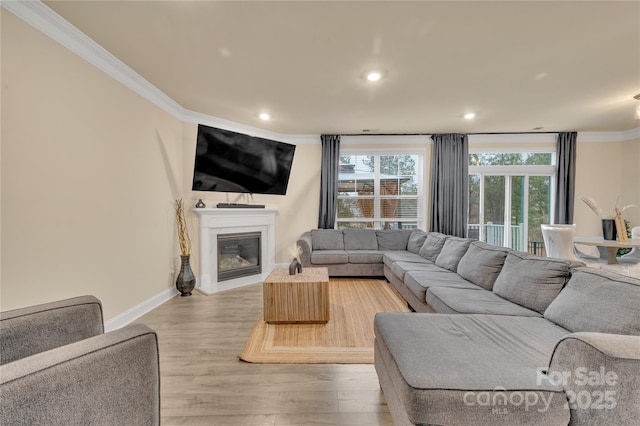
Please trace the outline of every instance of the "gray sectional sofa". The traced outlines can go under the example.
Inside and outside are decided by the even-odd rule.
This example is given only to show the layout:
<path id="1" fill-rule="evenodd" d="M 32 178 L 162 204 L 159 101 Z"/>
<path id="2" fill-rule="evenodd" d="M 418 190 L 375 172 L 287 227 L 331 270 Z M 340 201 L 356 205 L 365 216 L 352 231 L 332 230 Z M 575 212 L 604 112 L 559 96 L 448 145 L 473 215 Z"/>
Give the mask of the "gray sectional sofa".
<path id="1" fill-rule="evenodd" d="M 331 275 L 385 276 L 417 313 L 379 313 L 375 319 L 375 367 L 395 425 L 464 424 L 546 424 L 636 424 L 640 418 L 640 280 L 562 260 L 535 256 L 462 238 L 420 231 L 330 230 L 331 245 L 323 229 L 305 233 L 298 243 L 303 249 L 302 262 L 308 266 L 328 266 Z M 373 234 L 380 243 L 375 257 Z M 353 243 L 370 239 L 366 248 Z M 366 256 L 358 256 L 357 250 L 367 250 Z M 343 238 L 343 247 L 338 246 L 340 233 Z"/>
<path id="2" fill-rule="evenodd" d="M 337 230 L 315 229 L 302 234 L 297 243 L 301 251 L 300 260 L 303 266 L 327 267 L 330 276 L 384 276 L 384 270 L 383 255 L 388 252 L 406 253 L 411 248 L 420 247 L 425 239 L 418 246 L 415 239 L 418 235 L 426 237 L 426 233 L 421 231 L 401 230 L 382 230 L 360 229 Z M 413 236 L 412 242 L 408 240 Z"/>

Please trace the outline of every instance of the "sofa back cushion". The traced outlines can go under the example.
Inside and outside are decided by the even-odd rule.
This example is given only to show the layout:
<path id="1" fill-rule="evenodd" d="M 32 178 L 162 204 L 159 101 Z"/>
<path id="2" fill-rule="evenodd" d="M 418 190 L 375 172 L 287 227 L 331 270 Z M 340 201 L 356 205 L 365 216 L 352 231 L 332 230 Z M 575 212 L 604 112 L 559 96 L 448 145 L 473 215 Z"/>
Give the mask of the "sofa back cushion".
<path id="1" fill-rule="evenodd" d="M 428 233 L 424 231 L 420 230 L 413 230 L 410 235 L 407 245 L 407 251 L 412 252 L 410 253 L 418 254 L 420 249 L 424 243 L 427 237 Z"/>
<path id="2" fill-rule="evenodd" d="M 373 229 L 343 229 L 344 239 L 344 245 L 346 250 L 378 250 L 378 246 L 376 234 Z"/>
<path id="3" fill-rule="evenodd" d="M 460 276 L 473 283 L 487 290 L 492 290 L 495 282 L 502 269 L 504 262 L 511 249 L 488 244 L 478 241 L 473 241 L 470 245 L 467 251 L 458 264 L 457 272 Z"/>
<path id="4" fill-rule="evenodd" d="M 566 286 L 544 312 L 545 318 L 572 332 L 593 332 L 632 335 L 640 336 L 640 279 L 624 276 L 613 272 L 584 267 L 573 269 L 571 278 Z"/>
<path id="5" fill-rule="evenodd" d="M 409 237 L 411 233 L 411 230 L 401 230 L 375 230 L 379 250 L 406 250 Z"/>
<path id="6" fill-rule="evenodd" d="M 444 243 L 449 236 L 447 235 L 435 232 L 430 232 L 427 236 L 424 243 L 420 249 L 418 253 L 420 256 L 430 261 L 434 262 L 442 249 Z"/>
<path id="7" fill-rule="evenodd" d="M 311 231 L 312 245 L 312 250 L 344 250 L 343 230 L 321 229 L 315 229 Z"/>
<path id="8" fill-rule="evenodd" d="M 457 271 L 458 264 L 467 251 L 472 240 L 468 239 L 451 236 L 446 239 L 442 248 L 435 261 L 436 265 L 449 270 L 453 272 Z"/>
<path id="9" fill-rule="evenodd" d="M 502 269 L 495 282 L 493 289 L 494 293 L 508 300 L 538 312 L 543 313 L 548 306 L 558 295 L 570 277 L 570 261 L 537 256 L 520 252 L 511 252 L 507 255 Z"/>

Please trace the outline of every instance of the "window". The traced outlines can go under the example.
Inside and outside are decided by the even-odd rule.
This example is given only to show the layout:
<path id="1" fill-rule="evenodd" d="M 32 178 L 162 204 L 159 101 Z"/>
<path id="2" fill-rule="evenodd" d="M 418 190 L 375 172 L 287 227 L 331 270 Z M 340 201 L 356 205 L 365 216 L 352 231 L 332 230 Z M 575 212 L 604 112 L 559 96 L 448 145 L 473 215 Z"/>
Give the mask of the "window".
<path id="1" fill-rule="evenodd" d="M 362 154 L 341 152 L 339 168 L 337 225 L 339 229 L 351 228 L 398 229 L 423 228 L 423 210 L 422 169 L 423 155 L 411 153 L 377 154 Z"/>
<path id="2" fill-rule="evenodd" d="M 468 236 L 491 244 L 508 247 L 518 250 L 542 254 L 543 241 L 539 225 L 550 222 L 550 214 L 552 210 L 553 190 L 553 182 L 555 171 L 555 152 L 522 152 L 500 153 L 476 152 L 469 154 L 469 197 Z"/>

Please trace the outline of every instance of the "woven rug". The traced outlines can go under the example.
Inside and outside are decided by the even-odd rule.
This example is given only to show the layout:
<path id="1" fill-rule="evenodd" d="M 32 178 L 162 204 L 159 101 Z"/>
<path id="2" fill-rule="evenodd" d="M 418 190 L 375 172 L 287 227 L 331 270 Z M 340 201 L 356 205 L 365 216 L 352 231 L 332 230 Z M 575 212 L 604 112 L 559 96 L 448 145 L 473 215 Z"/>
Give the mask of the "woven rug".
<path id="1" fill-rule="evenodd" d="M 312 364 L 321 363 L 344 364 L 372 364 L 374 360 L 373 344 L 374 340 L 373 321 L 375 314 L 379 312 L 409 312 L 406 302 L 399 296 L 393 287 L 384 280 L 372 279 L 331 278 L 329 283 L 330 319 L 326 324 L 267 324 L 262 317 L 258 320 L 240 357 L 243 361 L 255 363 L 301 363 Z"/>

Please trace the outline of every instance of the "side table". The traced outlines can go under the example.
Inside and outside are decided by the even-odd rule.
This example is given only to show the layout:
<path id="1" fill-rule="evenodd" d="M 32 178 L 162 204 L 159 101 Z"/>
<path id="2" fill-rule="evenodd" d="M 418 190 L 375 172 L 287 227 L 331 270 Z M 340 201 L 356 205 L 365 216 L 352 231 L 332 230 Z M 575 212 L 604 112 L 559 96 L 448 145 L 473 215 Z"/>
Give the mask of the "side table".
<path id="1" fill-rule="evenodd" d="M 329 319 L 329 278 L 327 268 L 304 268 L 302 272 L 295 275 L 289 275 L 288 269 L 282 268 L 276 268 L 269 275 L 263 283 L 264 320 L 269 323 L 326 323 Z"/>

